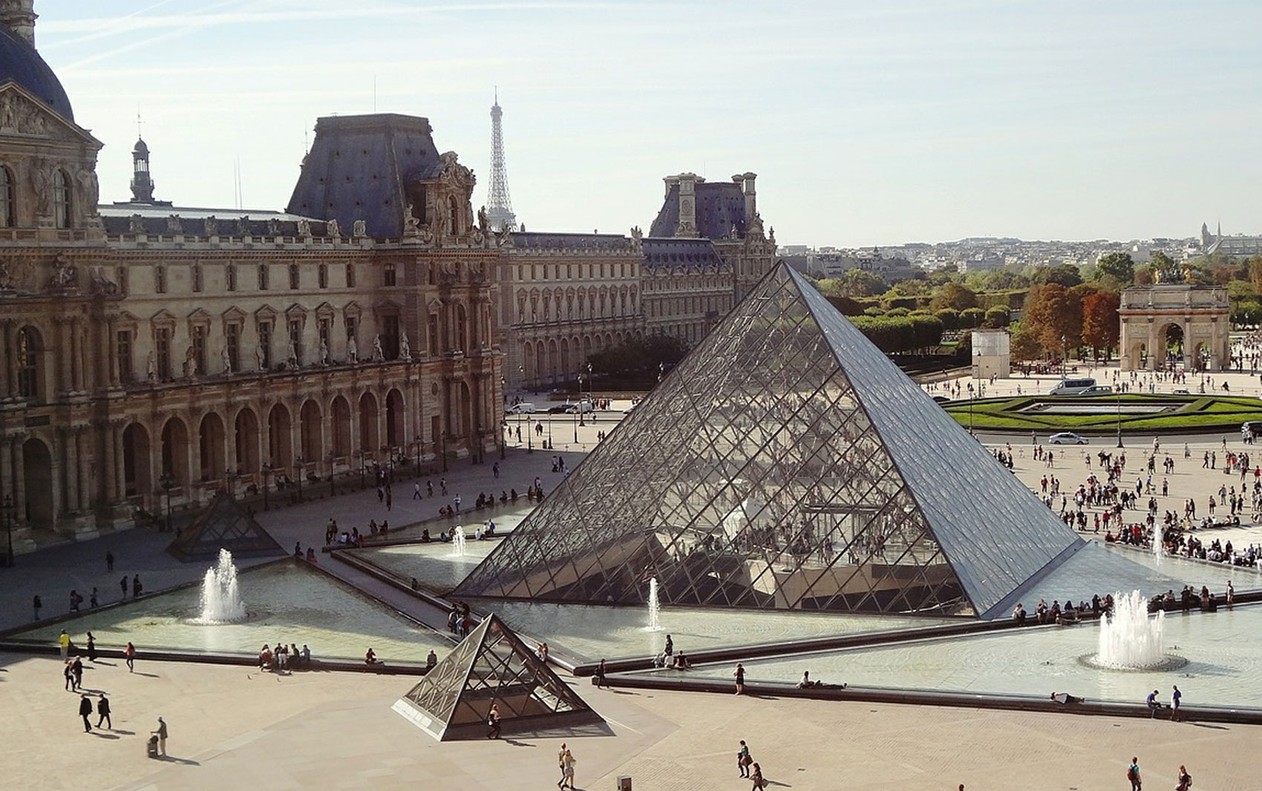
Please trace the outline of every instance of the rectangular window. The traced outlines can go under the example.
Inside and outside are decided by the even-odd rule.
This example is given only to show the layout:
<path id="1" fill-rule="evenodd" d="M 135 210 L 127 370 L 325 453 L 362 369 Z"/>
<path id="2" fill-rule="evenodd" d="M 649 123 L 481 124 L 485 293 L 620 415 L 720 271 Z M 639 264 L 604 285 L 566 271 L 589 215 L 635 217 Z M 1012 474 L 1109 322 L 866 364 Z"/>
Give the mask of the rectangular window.
<path id="1" fill-rule="evenodd" d="M 258 326 L 258 340 L 262 366 L 262 370 L 270 370 L 272 366 L 272 326 L 270 322 L 260 322 Z"/>
<path id="2" fill-rule="evenodd" d="M 437 356 L 439 353 L 439 319 L 437 313 L 430 313 L 428 316 L 427 328 L 428 334 L 428 345 L 430 356 Z"/>
<path id="3" fill-rule="evenodd" d="M 395 264 L 391 262 L 387 262 L 384 267 L 383 278 L 383 285 L 386 286 L 391 287 L 396 285 L 396 268 Z"/>
<path id="4" fill-rule="evenodd" d="M 302 324 L 300 320 L 296 319 L 291 319 L 288 324 L 289 342 L 293 345 L 294 355 L 301 365 L 303 358 L 302 341 L 301 334 Z"/>
<path id="5" fill-rule="evenodd" d="M 317 326 L 319 343 L 322 348 L 326 350 L 331 350 L 330 333 L 331 320 L 322 318 L 318 322 Z M 322 359 L 317 362 L 324 364 Z"/>
<path id="6" fill-rule="evenodd" d="M 258 267 L 258 290 L 268 290 L 269 286 L 269 266 L 266 264 L 260 264 Z"/>
<path id="7" fill-rule="evenodd" d="M 349 263 L 345 266 L 346 288 L 354 288 L 356 285 L 356 274 L 354 264 Z"/>
<path id="8" fill-rule="evenodd" d="M 132 381 L 134 373 L 132 363 L 132 339 L 130 330 L 118 330 L 116 334 L 116 359 L 119 381 L 127 383 Z"/>
<path id="9" fill-rule="evenodd" d="M 326 264 L 321 263 L 318 267 L 318 287 L 321 289 L 328 289 L 328 268 Z"/>
<path id="10" fill-rule="evenodd" d="M 358 326 L 357 317 L 349 316 L 345 320 L 346 332 L 348 341 L 354 340 L 357 341 L 358 337 Z"/>
<path id="11" fill-rule="evenodd" d="M 384 331 L 382 340 L 383 344 L 383 352 L 386 359 L 391 360 L 397 359 L 399 355 L 399 342 L 400 334 L 399 329 L 400 325 L 398 316 L 394 315 L 388 315 L 383 317 L 383 327 Z"/>
<path id="12" fill-rule="evenodd" d="M 163 294 L 167 292 L 167 285 L 166 270 L 164 266 L 159 265 L 154 268 L 155 293 Z"/>
<path id="13" fill-rule="evenodd" d="M 192 291 L 196 293 L 203 291 L 203 271 L 200 264 L 194 264 L 192 267 L 191 280 L 192 278 Z"/>
<path id="14" fill-rule="evenodd" d="M 225 341 L 228 357 L 229 364 L 232 370 L 238 372 L 241 370 L 240 361 L 240 340 L 241 328 L 239 324 L 230 324 L 225 327 Z"/>
<path id="15" fill-rule="evenodd" d="M 128 268 L 121 266 L 116 269 L 116 275 L 117 283 L 120 295 L 125 296 L 129 295 Z"/>
<path id="16" fill-rule="evenodd" d="M 237 288 L 236 269 L 234 264 L 228 264 L 226 267 L 225 278 L 227 291 L 235 291 Z"/>
<path id="17" fill-rule="evenodd" d="M 169 381 L 171 377 L 171 329 L 163 327 L 155 330 L 155 350 L 156 376 L 161 381 Z"/>
<path id="18" fill-rule="evenodd" d="M 292 290 L 297 290 L 300 286 L 300 272 L 297 264 L 290 264 L 288 268 L 289 280 L 289 288 Z"/>
<path id="19" fill-rule="evenodd" d="M 207 374 L 206 337 L 207 333 L 205 327 L 200 325 L 196 325 L 191 328 L 191 339 L 193 355 L 196 366 L 197 372 L 202 375 Z"/>

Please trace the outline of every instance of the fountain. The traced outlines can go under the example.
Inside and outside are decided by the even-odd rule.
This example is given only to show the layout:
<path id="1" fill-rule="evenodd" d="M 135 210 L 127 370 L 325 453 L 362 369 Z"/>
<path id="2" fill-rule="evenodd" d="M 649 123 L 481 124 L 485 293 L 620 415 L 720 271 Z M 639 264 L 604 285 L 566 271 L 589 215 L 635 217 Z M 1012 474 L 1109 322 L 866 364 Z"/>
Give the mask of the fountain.
<path id="1" fill-rule="evenodd" d="M 466 553 L 466 543 L 465 534 L 463 526 L 457 526 L 453 529 L 452 536 L 453 550 L 452 555 L 456 557 L 464 557 Z"/>
<path id="2" fill-rule="evenodd" d="M 217 564 L 206 571 L 203 581 L 201 595 L 201 615 L 194 621 L 203 624 L 221 624 L 238 622 L 246 619 L 246 611 L 240 595 L 237 573 L 231 554 L 227 549 L 220 548 Z"/>
<path id="3" fill-rule="evenodd" d="M 1164 651 L 1163 640 L 1164 612 L 1159 611 L 1154 619 L 1149 617 L 1146 599 L 1138 589 L 1128 594 L 1115 593 L 1112 617 L 1101 617 L 1097 653 L 1091 660 L 1091 665 L 1106 669 L 1129 670 L 1167 669 L 1177 658 L 1167 656 Z"/>
<path id="4" fill-rule="evenodd" d="M 1155 560 L 1156 568 L 1160 569 L 1163 552 L 1164 529 L 1161 525 L 1154 526 L 1152 543 Z"/>
<path id="5" fill-rule="evenodd" d="M 661 631 L 660 618 L 660 603 L 658 589 L 658 580 L 653 576 L 649 581 L 648 610 L 649 616 L 647 630 L 654 632 Z"/>

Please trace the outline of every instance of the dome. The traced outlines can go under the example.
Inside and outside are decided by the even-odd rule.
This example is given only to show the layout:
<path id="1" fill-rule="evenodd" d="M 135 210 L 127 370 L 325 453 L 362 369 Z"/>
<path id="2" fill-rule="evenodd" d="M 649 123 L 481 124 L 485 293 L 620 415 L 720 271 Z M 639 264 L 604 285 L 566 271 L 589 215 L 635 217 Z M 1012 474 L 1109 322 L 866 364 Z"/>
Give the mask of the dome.
<path id="1" fill-rule="evenodd" d="M 73 113 L 68 97 L 56 75 L 34 48 L 5 28 L 0 27 L 0 84 L 13 81 L 47 104 L 55 111 L 68 120 L 73 121 Z"/>
<path id="2" fill-rule="evenodd" d="M 133 149 L 133 154 L 140 155 L 147 157 L 150 153 L 147 144 L 141 139 L 138 140 Z"/>

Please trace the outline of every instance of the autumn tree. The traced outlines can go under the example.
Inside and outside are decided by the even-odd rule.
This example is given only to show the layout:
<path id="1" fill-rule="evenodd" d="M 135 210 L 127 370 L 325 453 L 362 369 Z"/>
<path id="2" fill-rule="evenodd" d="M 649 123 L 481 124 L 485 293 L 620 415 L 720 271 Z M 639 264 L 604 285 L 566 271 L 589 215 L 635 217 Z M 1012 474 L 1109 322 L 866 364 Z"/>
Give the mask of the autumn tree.
<path id="1" fill-rule="evenodd" d="M 956 282 L 950 282 L 937 287 L 934 292 L 930 305 L 931 310 L 953 309 L 959 311 L 978 306 L 977 296 L 972 290 Z"/>
<path id="2" fill-rule="evenodd" d="M 1082 342 L 1092 348 L 1094 356 L 1098 358 L 1102 349 L 1106 360 L 1111 359 L 1111 350 L 1117 345 L 1120 335 L 1120 327 L 1118 311 L 1120 304 L 1120 296 L 1117 292 L 1103 291 L 1087 295 L 1082 301 Z"/>
<path id="3" fill-rule="evenodd" d="M 1068 288 L 1058 283 L 1046 283 L 1032 287 L 1026 301 L 1022 326 L 1030 325 L 1030 330 L 1036 334 L 1040 347 L 1045 353 L 1058 355 L 1067 350 L 1081 345 L 1082 320 L 1082 301 L 1073 298 Z"/>

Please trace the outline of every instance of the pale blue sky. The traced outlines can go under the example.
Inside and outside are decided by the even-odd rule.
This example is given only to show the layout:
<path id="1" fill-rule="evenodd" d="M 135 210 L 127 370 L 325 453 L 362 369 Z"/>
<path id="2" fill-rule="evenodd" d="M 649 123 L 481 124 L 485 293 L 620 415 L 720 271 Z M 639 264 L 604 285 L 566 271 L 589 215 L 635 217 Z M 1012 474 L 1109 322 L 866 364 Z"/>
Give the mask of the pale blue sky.
<path id="1" fill-rule="evenodd" d="M 648 226 L 662 202 L 662 176 L 689 170 L 718 181 L 747 170 L 758 172 L 759 207 L 781 243 L 867 245 L 991 235 L 1049 239 L 1133 238 L 1194 235 L 1204 219 L 1233 233 L 1261 233 L 1262 115 L 1262 4 L 1255 0 L 803 1 L 757 2 L 726 0 L 515 2 L 380 0 L 42 0 L 36 43 L 69 92 L 77 120 L 105 143 L 100 166 L 103 200 L 126 200 L 138 108 L 152 153 L 157 197 L 185 205 L 233 206 L 235 162 L 240 161 L 243 206 L 282 209 L 290 195 L 309 130 L 322 115 L 397 112 L 429 117 L 439 150 L 455 150 L 480 178 L 474 203 L 486 201 L 492 86 L 499 85 L 514 210 L 530 230 L 627 232 L 632 225 Z"/>

